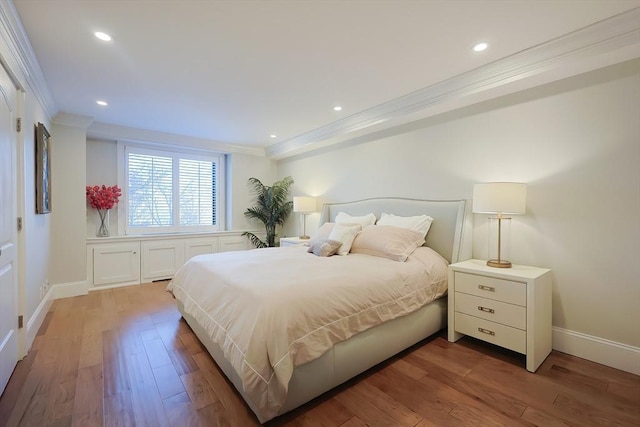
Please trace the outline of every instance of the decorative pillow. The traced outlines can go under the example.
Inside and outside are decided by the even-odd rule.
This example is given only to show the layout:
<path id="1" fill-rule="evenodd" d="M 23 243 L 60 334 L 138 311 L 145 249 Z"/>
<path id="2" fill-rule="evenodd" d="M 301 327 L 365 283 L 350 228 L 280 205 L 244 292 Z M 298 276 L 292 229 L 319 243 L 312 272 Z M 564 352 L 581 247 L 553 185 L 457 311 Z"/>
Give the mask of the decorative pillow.
<path id="1" fill-rule="evenodd" d="M 328 240 L 340 241 L 342 244 L 336 253 L 339 255 L 347 255 L 351 248 L 354 239 L 357 233 L 360 231 L 361 227 L 359 224 L 340 224 L 336 223 L 333 229 L 329 235 Z"/>
<path id="2" fill-rule="evenodd" d="M 317 256 L 324 257 L 328 257 L 334 255 L 342 244 L 343 243 L 339 241 L 329 240 L 316 241 L 312 246 L 310 246 L 307 252 L 312 253 Z"/>
<path id="3" fill-rule="evenodd" d="M 375 224 L 376 218 L 374 214 L 372 213 L 362 216 L 352 216 L 343 212 L 339 212 L 336 216 L 335 223 L 340 224 L 359 224 L 362 229 Z"/>
<path id="4" fill-rule="evenodd" d="M 423 236 L 419 232 L 403 228 L 384 225 L 376 225 L 362 230 L 355 238 L 352 244 L 351 252 L 364 254 L 391 259 L 392 260 L 404 262 L 411 253 L 417 248 L 423 245 L 425 241 Z"/>
<path id="5" fill-rule="evenodd" d="M 311 246 L 315 243 L 320 241 L 324 241 L 328 239 L 329 235 L 333 229 L 335 224 L 328 222 L 322 225 L 305 245 L 307 246 Z"/>
<path id="6" fill-rule="evenodd" d="M 391 214 L 382 213 L 380 218 L 377 223 L 377 225 L 385 225 L 409 229 L 421 233 L 423 238 L 425 238 L 430 228 L 433 218 L 429 216 L 425 215 L 404 217 Z"/>

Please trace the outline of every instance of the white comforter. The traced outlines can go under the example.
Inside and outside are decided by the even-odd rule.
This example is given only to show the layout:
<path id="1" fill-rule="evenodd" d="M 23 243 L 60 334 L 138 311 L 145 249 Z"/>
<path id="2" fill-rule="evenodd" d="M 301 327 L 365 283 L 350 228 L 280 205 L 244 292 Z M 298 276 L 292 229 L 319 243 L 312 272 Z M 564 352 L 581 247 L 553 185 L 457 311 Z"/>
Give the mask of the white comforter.
<path id="1" fill-rule="evenodd" d="M 242 380 L 245 391 L 265 416 L 274 417 L 286 399 L 288 384 L 294 368 L 320 356 L 335 344 L 378 324 L 408 314 L 446 293 L 447 265 L 445 260 L 429 248 L 418 248 L 405 263 L 359 254 L 323 258 L 307 253 L 304 246 L 285 247 L 197 256 L 188 261 L 176 274 L 169 287 L 177 299 L 183 303 L 185 311 L 201 324 L 214 342 L 218 344 Z"/>

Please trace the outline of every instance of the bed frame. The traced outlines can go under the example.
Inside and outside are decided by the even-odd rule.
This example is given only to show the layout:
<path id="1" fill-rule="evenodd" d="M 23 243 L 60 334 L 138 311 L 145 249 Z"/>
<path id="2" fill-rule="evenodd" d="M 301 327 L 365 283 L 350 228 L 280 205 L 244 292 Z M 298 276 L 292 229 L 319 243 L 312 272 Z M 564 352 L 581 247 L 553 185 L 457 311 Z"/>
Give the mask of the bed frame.
<path id="1" fill-rule="evenodd" d="M 408 315 L 385 323 L 360 333 L 345 341 L 338 343 L 319 358 L 295 368 L 289 386 L 287 399 L 279 414 L 283 414 L 294 409 L 444 328 L 447 323 L 447 298 L 441 298 Z M 333 221 L 338 212 L 342 211 L 352 215 L 363 215 L 373 212 L 378 219 L 382 212 L 403 216 L 426 214 L 434 218 L 425 243 L 452 263 L 471 258 L 471 210 L 469 200 L 423 200 L 396 198 L 373 198 L 353 202 L 324 204 L 320 223 Z M 214 359 L 242 396 L 262 424 L 268 421 L 244 392 L 241 380 L 223 354 L 219 346 L 211 340 L 194 318 L 185 313 L 182 305 L 178 301 L 178 308 L 187 322 Z"/>

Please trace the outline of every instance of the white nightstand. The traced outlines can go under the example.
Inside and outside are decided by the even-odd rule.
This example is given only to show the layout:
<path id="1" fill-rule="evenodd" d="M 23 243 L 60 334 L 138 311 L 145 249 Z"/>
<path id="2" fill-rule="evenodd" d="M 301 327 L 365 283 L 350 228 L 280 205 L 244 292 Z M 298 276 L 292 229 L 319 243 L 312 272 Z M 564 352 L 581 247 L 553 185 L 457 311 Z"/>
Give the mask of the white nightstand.
<path id="1" fill-rule="evenodd" d="M 489 267 L 483 260 L 470 260 L 449 265 L 448 312 L 448 338 L 452 343 L 467 334 L 476 338 L 526 355 L 526 370 L 534 372 L 551 352 L 552 342 L 552 327 L 551 320 L 552 306 L 550 270 L 546 269 L 519 265 L 504 269 Z"/>
<path id="2" fill-rule="evenodd" d="M 310 241 L 308 240 L 310 239 L 301 239 L 298 237 L 282 237 L 284 238 L 280 238 L 280 245 L 281 247 L 298 245 L 302 245 Z"/>

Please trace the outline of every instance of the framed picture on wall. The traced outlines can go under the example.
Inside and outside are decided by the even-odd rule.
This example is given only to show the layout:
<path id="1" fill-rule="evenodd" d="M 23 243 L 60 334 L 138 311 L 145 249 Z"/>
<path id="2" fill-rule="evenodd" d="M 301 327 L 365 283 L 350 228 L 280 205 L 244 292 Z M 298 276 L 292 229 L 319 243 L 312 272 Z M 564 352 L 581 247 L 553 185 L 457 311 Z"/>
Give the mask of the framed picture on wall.
<path id="1" fill-rule="evenodd" d="M 35 152 L 36 166 L 36 214 L 47 214 L 51 212 L 51 185 L 50 150 L 50 135 L 43 123 L 39 123 L 35 126 L 36 142 Z"/>

